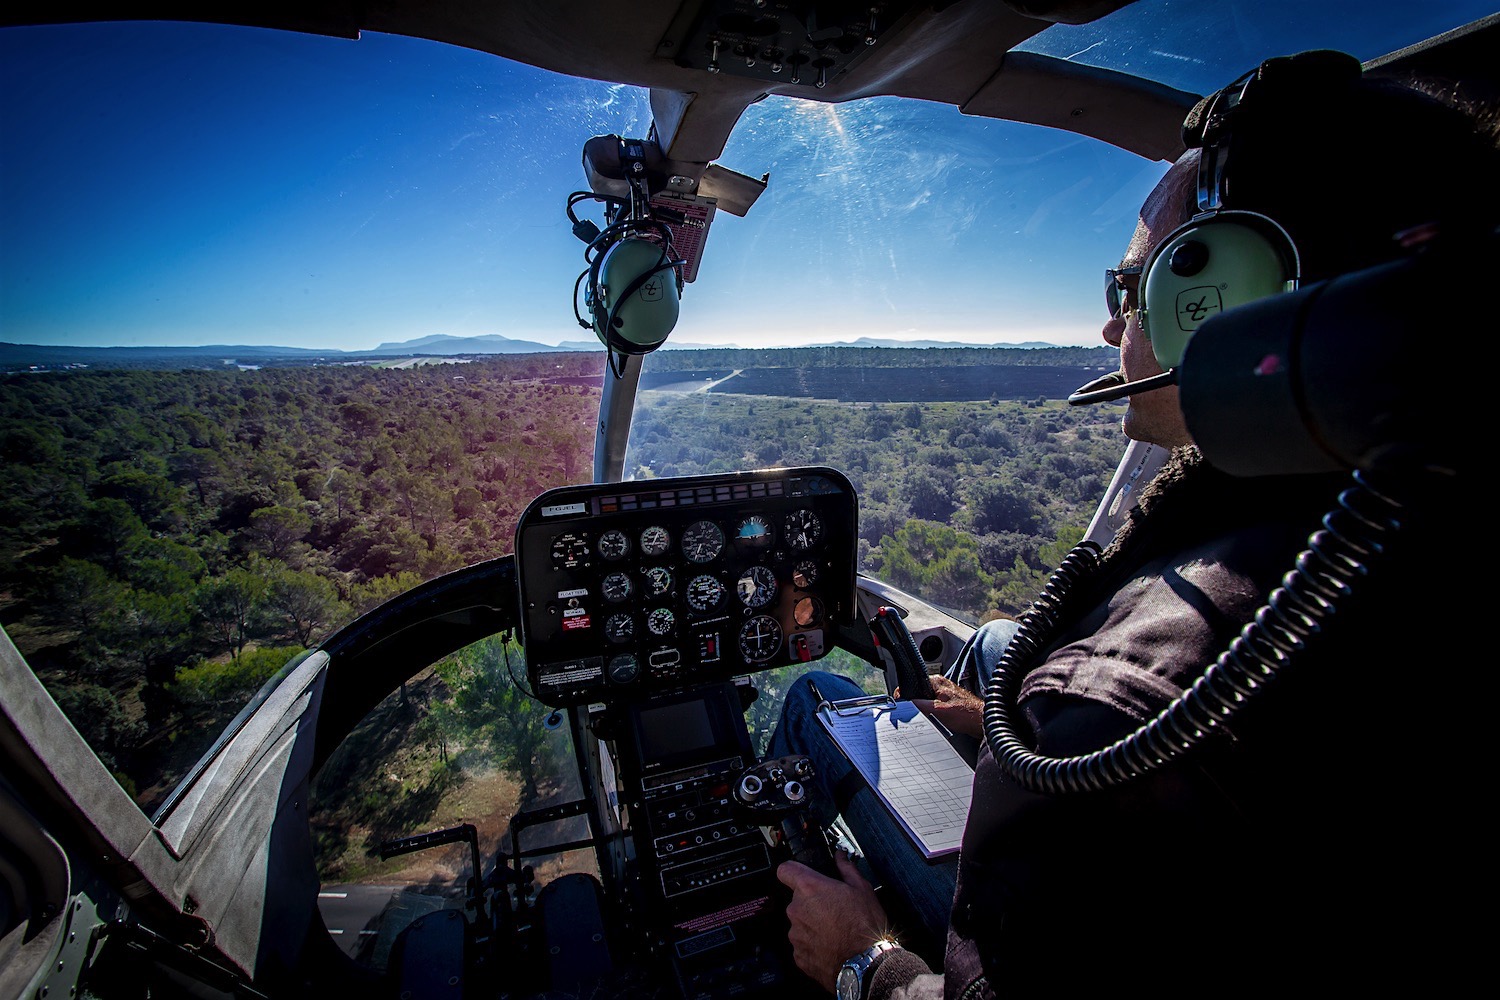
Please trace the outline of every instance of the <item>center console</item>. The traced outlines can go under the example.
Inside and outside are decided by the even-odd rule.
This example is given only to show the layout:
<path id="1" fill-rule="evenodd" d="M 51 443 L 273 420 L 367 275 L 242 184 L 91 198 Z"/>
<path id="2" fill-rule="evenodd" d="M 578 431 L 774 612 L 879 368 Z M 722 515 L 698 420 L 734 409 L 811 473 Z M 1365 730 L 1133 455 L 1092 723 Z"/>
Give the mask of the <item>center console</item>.
<path id="1" fill-rule="evenodd" d="M 744 717 L 754 673 L 815 660 L 832 648 L 834 632 L 855 620 L 856 497 L 847 479 L 830 468 L 802 468 L 563 488 L 543 494 L 526 509 L 517 528 L 516 554 L 528 679 L 536 697 L 555 708 L 583 706 L 613 765 L 628 859 L 615 887 L 645 954 L 668 965 L 684 998 L 760 993 L 807 983 L 791 963 L 777 865 L 789 857 L 816 862 L 820 852 L 807 847 L 804 780 L 813 776 L 807 759 L 757 760 Z"/>

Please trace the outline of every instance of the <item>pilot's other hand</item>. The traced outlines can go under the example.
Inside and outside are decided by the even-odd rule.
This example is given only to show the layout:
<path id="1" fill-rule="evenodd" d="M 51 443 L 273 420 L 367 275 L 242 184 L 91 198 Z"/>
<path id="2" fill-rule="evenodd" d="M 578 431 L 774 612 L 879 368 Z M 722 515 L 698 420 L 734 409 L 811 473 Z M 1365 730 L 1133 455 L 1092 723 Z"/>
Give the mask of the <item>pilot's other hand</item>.
<path id="1" fill-rule="evenodd" d="M 935 697 L 931 699 L 913 698 L 912 702 L 921 711 L 940 723 L 952 732 L 964 734 L 978 738 L 982 735 L 984 701 L 979 696 L 942 675 L 935 675 L 930 678 Z"/>
<path id="2" fill-rule="evenodd" d="M 790 923 L 789 937 L 795 962 L 802 971 L 828 991 L 834 991 L 837 972 L 844 961 L 868 948 L 878 939 L 889 934 L 888 920 L 871 884 L 861 875 L 846 853 L 837 852 L 835 860 L 841 879 L 830 878 L 796 861 L 784 861 L 777 869 L 777 878 L 792 890 L 793 895 L 786 912 Z"/>

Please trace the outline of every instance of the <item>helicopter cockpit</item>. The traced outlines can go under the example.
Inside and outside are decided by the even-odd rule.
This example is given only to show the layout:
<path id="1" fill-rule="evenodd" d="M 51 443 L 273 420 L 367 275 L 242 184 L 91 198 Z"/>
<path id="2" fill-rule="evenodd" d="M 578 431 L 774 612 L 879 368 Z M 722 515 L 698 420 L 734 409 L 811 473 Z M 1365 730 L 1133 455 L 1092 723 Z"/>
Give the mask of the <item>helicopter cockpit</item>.
<path id="1" fill-rule="evenodd" d="M 313 4 L 282 14 L 247 5 L 28 4 L 0 16 L 17 192 L 4 202 L 23 249 L 2 258 L 7 290 L 0 356 L 0 452 L 6 460 L 0 539 L 0 997 L 277 997 L 352 988 L 397 998 L 826 996 L 793 962 L 778 865 L 792 859 L 826 872 L 852 832 L 814 818 L 812 759 L 769 750 L 783 696 L 809 668 L 841 672 L 875 697 L 908 697 L 951 666 L 984 620 L 1031 615 L 1049 570 L 1080 543 L 1105 546 L 1167 454 L 1119 435 L 1117 358 L 1048 253 L 1118 253 L 1144 196 L 1180 151 L 1183 114 L 1258 59 L 1304 48 L 1344 47 L 1374 73 L 1423 75 L 1476 100 L 1494 100 L 1500 17 L 1480 2 L 1392 5 L 1385 20 L 1293 3 L 1061 2 L 590 2 Z M 575 340 L 478 350 L 482 334 L 345 352 L 196 346 L 149 360 L 130 355 L 190 300 L 164 273 L 210 282 L 236 254 L 172 236 L 167 264 L 133 292 L 149 322 L 105 347 L 50 332 L 86 319 L 45 263 L 80 215 L 140 228 L 139 216 L 65 207 L 72 169 L 36 151 L 93 99 L 65 80 L 138 44 L 149 95 L 187 98 L 187 123 L 152 136 L 182 158 L 212 146 L 186 75 L 229 58 L 217 35 L 175 34 L 188 22 L 274 56 L 255 84 L 226 87 L 256 125 L 261 90 L 315 109 L 297 134 L 338 133 L 364 84 L 339 54 L 313 74 L 312 40 L 359 48 L 415 40 L 540 71 L 492 82 L 459 69 L 445 98 L 401 96 L 429 120 L 468 88 L 489 103 L 389 160 L 373 127 L 316 161 L 306 191 L 216 220 L 224 244 L 311 255 L 268 265 L 295 293 L 281 300 L 260 272 L 213 309 L 228 315 L 269 297 L 293 340 L 362 296 L 395 315 L 398 287 L 434 285 L 444 324 L 526 308 L 538 284 Z M 1214 362 L 1172 372 L 1207 460 L 1236 475 L 1402 468 L 1415 451 L 1469 477 L 1472 455 L 1442 408 L 1392 408 L 1393 393 L 1467 395 L 1403 367 L 1397 346 L 1428 320 L 1435 287 L 1480 287 L 1494 256 L 1493 232 L 1477 243 L 1435 244 L 1405 260 L 1215 319 Z M 459 209 L 407 208 L 412 183 L 332 181 L 335 164 L 453 158 L 484 142 L 494 172 L 451 182 Z M 425 262 L 435 217 L 527 248 L 448 286 L 457 257 Z M 130 169 L 116 178 L 82 154 L 77 169 L 143 204 L 171 204 L 172 185 L 222 200 L 222 187 Z M 966 352 L 1008 345 L 880 335 L 997 321 L 1004 310 L 1029 337 L 1001 363 Z M 335 208 L 340 250 L 300 227 L 259 236 L 249 219 L 311 213 L 312 190 Z M 520 94 L 546 113 L 534 146 L 485 137 Z M 929 322 L 896 301 L 931 284 L 973 292 Z M 367 278 L 340 306 L 301 265 L 311 259 Z M 872 303 L 891 318 L 866 344 L 820 342 L 819 330 L 862 331 Z M 984 249 L 1036 296 L 997 302 Z M 407 249 L 396 268 L 362 248 L 378 229 Z M 540 154 L 543 133 L 564 133 L 569 176 Z M 937 261 L 930 272 L 892 248 L 920 239 Z M 93 283 L 123 321 L 122 278 Z M 94 276 L 87 244 L 57 258 Z M 285 165 L 280 132 L 251 133 Z M 1081 242 L 1041 241 L 1060 218 Z M 778 333 L 748 351 L 734 341 L 764 327 Z M 259 194 L 276 187 L 244 170 L 235 182 Z M 1014 390 L 999 387 L 999 365 L 1026 373 Z M 306 79 L 331 88 L 325 105 L 301 93 Z M 1087 335 L 1061 348 L 1050 337 L 1082 325 Z M 936 967 L 943 943 L 911 940 Z M 368 206 L 401 204 L 399 225 Z M 475 294 L 500 269 L 511 285 Z M 98 113 L 107 143 L 126 135 Z"/>

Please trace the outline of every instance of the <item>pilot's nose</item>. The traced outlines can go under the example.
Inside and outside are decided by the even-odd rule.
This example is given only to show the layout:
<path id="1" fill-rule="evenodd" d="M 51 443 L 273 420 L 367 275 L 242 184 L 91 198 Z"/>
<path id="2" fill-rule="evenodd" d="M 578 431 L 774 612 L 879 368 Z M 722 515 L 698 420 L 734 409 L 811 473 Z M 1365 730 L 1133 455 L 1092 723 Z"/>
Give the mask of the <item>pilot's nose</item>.
<path id="1" fill-rule="evenodd" d="M 1124 317 L 1108 318 L 1102 329 L 1102 336 L 1104 341 L 1111 346 L 1118 348 L 1121 344 L 1127 321 Z"/>

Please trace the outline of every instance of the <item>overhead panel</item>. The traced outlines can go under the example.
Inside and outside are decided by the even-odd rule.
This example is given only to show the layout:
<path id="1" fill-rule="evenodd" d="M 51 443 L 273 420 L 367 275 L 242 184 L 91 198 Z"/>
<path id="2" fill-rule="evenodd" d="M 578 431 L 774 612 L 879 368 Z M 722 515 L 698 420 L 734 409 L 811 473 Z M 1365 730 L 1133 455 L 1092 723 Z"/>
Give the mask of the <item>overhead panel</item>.
<path id="1" fill-rule="evenodd" d="M 683 5 L 657 48 L 657 55 L 683 67 L 762 80 L 768 84 L 824 88 L 850 72 L 884 37 L 895 34 L 922 5 L 911 0 L 795 2 L 791 0 L 701 0 Z"/>

